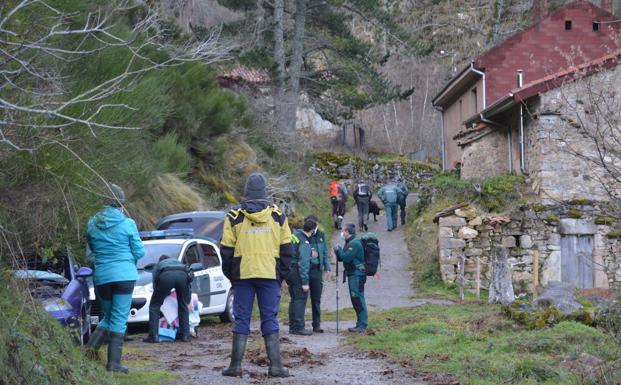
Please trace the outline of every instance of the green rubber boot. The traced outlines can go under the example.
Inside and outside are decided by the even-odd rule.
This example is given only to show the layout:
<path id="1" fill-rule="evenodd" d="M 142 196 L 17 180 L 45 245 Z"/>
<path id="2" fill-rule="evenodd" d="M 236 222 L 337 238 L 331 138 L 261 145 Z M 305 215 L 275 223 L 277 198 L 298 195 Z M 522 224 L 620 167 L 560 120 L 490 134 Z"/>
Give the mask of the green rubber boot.
<path id="1" fill-rule="evenodd" d="M 123 348 L 124 340 L 124 334 L 120 333 L 110 332 L 110 339 L 108 347 L 108 357 L 107 370 L 114 372 L 128 373 L 128 368 L 121 365 L 122 352 Z"/>
<path id="2" fill-rule="evenodd" d="M 94 351 L 98 350 L 104 344 L 108 343 L 109 337 L 109 331 L 101 326 L 97 326 L 95 330 L 91 335 L 86 345 L 87 348 Z"/>
<path id="3" fill-rule="evenodd" d="M 268 374 L 271 377 L 289 377 L 290 375 L 287 369 L 282 366 L 279 343 L 279 333 L 275 333 L 264 337 L 265 344 L 267 353 L 270 363 Z"/>
<path id="4" fill-rule="evenodd" d="M 241 334 L 233 333 L 232 349 L 231 360 L 229 367 L 223 370 L 222 373 L 223 376 L 238 377 L 242 377 L 242 371 L 241 364 L 245 350 L 248 336 Z"/>

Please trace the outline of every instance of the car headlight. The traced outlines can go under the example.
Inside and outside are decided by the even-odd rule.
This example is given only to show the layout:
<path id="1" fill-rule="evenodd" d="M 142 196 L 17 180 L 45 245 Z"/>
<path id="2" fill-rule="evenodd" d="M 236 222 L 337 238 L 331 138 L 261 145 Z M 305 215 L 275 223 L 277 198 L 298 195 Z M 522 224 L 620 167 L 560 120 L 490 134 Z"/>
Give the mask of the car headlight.
<path id="1" fill-rule="evenodd" d="M 148 297 L 153 293 L 153 285 L 154 284 L 150 283 L 145 285 L 135 287 L 133 291 L 133 296 L 137 296 Z"/>
<path id="2" fill-rule="evenodd" d="M 72 310 L 72 307 L 70 303 L 61 298 L 57 298 L 59 299 L 51 299 L 47 300 L 43 303 L 44 307 L 47 312 L 66 311 Z"/>

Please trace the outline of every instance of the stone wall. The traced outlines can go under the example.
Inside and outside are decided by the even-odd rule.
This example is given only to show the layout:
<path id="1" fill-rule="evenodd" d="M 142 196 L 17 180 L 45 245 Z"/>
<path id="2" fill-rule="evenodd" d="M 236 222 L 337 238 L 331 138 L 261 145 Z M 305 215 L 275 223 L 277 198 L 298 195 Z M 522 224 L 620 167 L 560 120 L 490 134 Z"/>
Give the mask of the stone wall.
<path id="1" fill-rule="evenodd" d="M 366 159 L 348 154 L 325 153 L 315 154 L 315 159 L 309 170 L 314 173 L 329 175 L 332 178 L 355 181 L 364 180 L 371 184 L 374 189 L 398 179 L 402 180 L 413 190 L 417 190 L 428 183 L 438 169 L 436 166 L 406 159 L 392 160 Z"/>
<path id="2" fill-rule="evenodd" d="M 474 179 L 490 177 L 508 173 L 508 143 L 506 131 L 495 126 L 490 133 L 475 141 L 469 143 L 462 148 L 461 169 L 461 179 Z"/>
<path id="3" fill-rule="evenodd" d="M 516 292 L 528 292 L 532 290 L 533 278 L 533 261 L 535 254 L 539 254 L 539 284 L 544 285 L 553 280 L 561 280 L 561 234 L 592 234 L 594 238 L 593 252 L 594 268 L 594 287 L 607 288 L 619 280 L 612 275 L 613 270 L 621 275 L 621 259 L 614 257 L 621 252 L 621 243 L 617 238 L 607 236 L 612 231 L 609 226 L 611 219 L 600 215 L 604 211 L 599 205 L 581 201 L 570 204 L 545 206 L 541 205 L 533 205 L 525 206 L 510 215 L 498 217 L 478 214 L 473 208 L 458 209 L 451 214 L 438 218 L 438 231 L 440 266 L 443 280 L 448 283 L 456 282 L 461 259 L 465 256 L 465 277 L 467 281 L 467 287 L 474 288 L 477 256 L 481 261 L 481 275 L 483 287 L 488 287 L 491 276 L 490 266 L 493 258 L 492 254 L 495 246 L 500 245 L 508 248 L 510 253 L 510 262 L 513 267 L 513 281 Z"/>

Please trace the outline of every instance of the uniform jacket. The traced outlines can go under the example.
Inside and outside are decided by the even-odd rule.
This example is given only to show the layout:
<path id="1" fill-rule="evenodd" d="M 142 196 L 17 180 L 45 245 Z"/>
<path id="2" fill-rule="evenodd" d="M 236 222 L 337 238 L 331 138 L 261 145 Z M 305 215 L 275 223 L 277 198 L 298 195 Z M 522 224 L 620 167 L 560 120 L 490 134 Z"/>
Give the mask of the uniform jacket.
<path id="1" fill-rule="evenodd" d="M 402 182 L 398 182 L 400 183 L 397 183 L 397 188 L 398 188 L 400 192 L 399 197 L 399 203 L 401 204 L 405 203 L 406 200 L 409 193 L 409 192 L 408 188 L 406 184 Z"/>
<path id="2" fill-rule="evenodd" d="M 321 230 L 317 230 L 317 232 L 311 236 L 310 241 L 313 246 L 317 251 L 319 255 L 317 259 L 311 258 L 311 264 L 319 264 L 322 271 L 331 271 L 331 267 L 328 255 L 328 249 L 326 241 L 325 234 Z"/>
<path id="3" fill-rule="evenodd" d="M 94 281 L 97 286 L 112 282 L 128 281 L 137 280 L 136 262 L 145 255 L 145 251 L 135 223 L 132 219 L 128 218 L 117 207 L 104 206 L 104 209 L 89 219 L 87 226 L 87 241 L 90 251 L 89 259 L 94 262 Z"/>
<path id="4" fill-rule="evenodd" d="M 292 237 L 293 249 L 298 251 L 293 253 L 292 263 L 296 263 L 298 267 L 298 272 L 302 285 L 308 285 L 309 283 L 311 256 L 313 246 L 311 244 L 310 240 L 302 230 L 296 230 Z"/>
<path id="5" fill-rule="evenodd" d="M 277 206 L 266 200 L 249 200 L 230 210 L 224 222 L 223 236 L 221 242 L 221 251 L 224 273 L 231 281 L 255 278 L 276 279 L 281 281 L 288 274 L 291 260 L 291 234 L 286 217 Z"/>
<path id="6" fill-rule="evenodd" d="M 156 287 L 160 275 L 163 271 L 174 270 L 182 271 L 187 275 L 188 273 L 187 266 L 183 263 L 173 258 L 169 258 L 163 260 L 157 264 L 155 269 L 153 272 L 153 283 Z"/>
<path id="7" fill-rule="evenodd" d="M 403 194 L 401 189 L 397 185 L 393 184 L 387 184 L 382 187 L 379 191 L 378 196 L 382 201 L 385 205 L 388 204 L 396 204 L 403 199 Z M 393 191 L 395 195 L 393 195 L 395 198 L 394 202 L 389 199 Z"/>
<path id="8" fill-rule="evenodd" d="M 348 276 L 353 275 L 365 276 L 366 274 L 364 263 L 365 258 L 364 251 L 361 241 L 354 236 L 351 236 L 346 242 L 344 247 L 339 247 L 337 250 L 337 256 L 338 260 L 343 262 L 345 271 Z"/>

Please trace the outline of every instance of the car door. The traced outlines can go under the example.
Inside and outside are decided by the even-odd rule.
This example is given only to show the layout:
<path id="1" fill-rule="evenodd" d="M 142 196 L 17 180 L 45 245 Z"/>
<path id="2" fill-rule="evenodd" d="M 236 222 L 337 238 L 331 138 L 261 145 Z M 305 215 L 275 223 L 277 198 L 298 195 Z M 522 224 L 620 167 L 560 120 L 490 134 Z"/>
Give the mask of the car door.
<path id="1" fill-rule="evenodd" d="M 229 286 L 228 281 L 224 276 L 221 265 L 221 260 L 219 255 L 218 248 L 215 244 L 205 240 L 199 242 L 203 257 L 202 262 L 206 269 L 210 277 L 210 298 L 208 307 L 221 306 L 226 304 L 227 291 Z"/>
<path id="2" fill-rule="evenodd" d="M 194 272 L 194 278 L 191 284 L 191 289 L 192 293 L 196 293 L 200 301 L 206 306 L 204 300 L 209 300 L 210 284 L 210 278 L 206 269 Z M 195 263 L 201 263 L 202 253 L 197 243 L 193 241 L 188 244 L 182 256 L 182 262 L 188 267 Z"/>

